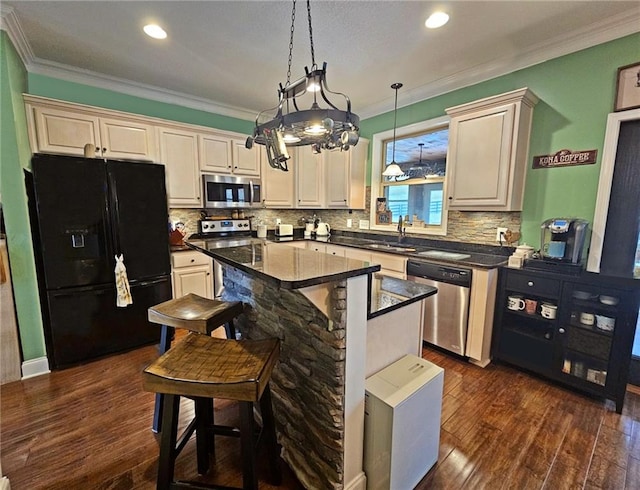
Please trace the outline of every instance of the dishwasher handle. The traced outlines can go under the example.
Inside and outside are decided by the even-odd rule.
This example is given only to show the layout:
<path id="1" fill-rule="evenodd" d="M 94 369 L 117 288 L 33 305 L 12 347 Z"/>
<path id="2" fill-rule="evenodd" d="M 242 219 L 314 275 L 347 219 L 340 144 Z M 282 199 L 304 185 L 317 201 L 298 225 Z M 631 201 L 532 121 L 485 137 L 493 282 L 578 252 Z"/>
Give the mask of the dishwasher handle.
<path id="1" fill-rule="evenodd" d="M 412 276 L 430 279 L 435 281 L 447 283 L 469 288 L 471 285 L 472 273 L 472 269 L 467 268 L 444 266 L 446 265 L 421 261 L 408 260 L 406 272 L 408 276 Z"/>

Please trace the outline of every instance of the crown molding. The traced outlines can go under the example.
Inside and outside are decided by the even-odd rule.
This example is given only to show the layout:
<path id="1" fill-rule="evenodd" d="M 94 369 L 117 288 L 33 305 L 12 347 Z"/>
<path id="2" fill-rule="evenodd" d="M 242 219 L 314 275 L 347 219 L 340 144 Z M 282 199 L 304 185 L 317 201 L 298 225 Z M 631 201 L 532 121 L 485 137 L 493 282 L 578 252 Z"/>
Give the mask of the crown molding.
<path id="1" fill-rule="evenodd" d="M 4 30 L 7 34 L 23 63 L 28 68 L 35 58 L 29 42 L 28 42 L 13 8 L 5 6 L 0 3 L 0 30 Z"/>
<path id="2" fill-rule="evenodd" d="M 28 67 L 28 72 L 51 77 L 134 96 L 212 113 L 244 120 L 255 120 L 256 111 L 226 105 L 207 99 L 155 86 L 144 84 L 79 68 L 36 58 Z"/>
<path id="3" fill-rule="evenodd" d="M 514 60 L 506 57 L 485 64 L 479 65 L 413 89 L 405 91 L 398 103 L 399 108 L 403 107 L 510 73 L 556 58 L 585 49 L 635 33 L 640 32 L 640 15 L 631 16 L 624 14 L 605 19 L 596 25 L 591 25 L 533 46 L 525 53 Z M 358 111 L 361 121 L 393 110 L 393 99 L 388 99 Z"/>

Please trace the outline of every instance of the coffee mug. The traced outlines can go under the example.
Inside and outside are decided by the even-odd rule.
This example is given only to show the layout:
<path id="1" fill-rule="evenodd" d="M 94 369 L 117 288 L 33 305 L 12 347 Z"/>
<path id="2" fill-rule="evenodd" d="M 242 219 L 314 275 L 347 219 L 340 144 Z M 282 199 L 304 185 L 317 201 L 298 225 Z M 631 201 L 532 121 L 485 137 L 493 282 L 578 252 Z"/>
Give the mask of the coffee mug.
<path id="1" fill-rule="evenodd" d="M 509 309 L 519 311 L 524 309 L 525 307 L 525 303 L 521 296 L 509 296 L 508 299 L 508 307 Z"/>
<path id="2" fill-rule="evenodd" d="M 582 312 L 580 315 L 580 322 L 585 325 L 593 325 L 595 321 L 595 317 L 593 313 Z"/>
<path id="3" fill-rule="evenodd" d="M 541 306 L 541 316 L 548 319 L 554 319 L 556 318 L 557 310 L 557 306 L 552 304 L 544 303 Z"/>
<path id="4" fill-rule="evenodd" d="M 267 226 L 262 224 L 263 225 L 257 225 L 257 237 L 260 238 L 266 238 L 267 234 Z"/>
<path id="5" fill-rule="evenodd" d="M 525 301 L 525 310 L 527 314 L 534 314 L 536 313 L 537 305 L 537 300 L 527 299 Z"/>

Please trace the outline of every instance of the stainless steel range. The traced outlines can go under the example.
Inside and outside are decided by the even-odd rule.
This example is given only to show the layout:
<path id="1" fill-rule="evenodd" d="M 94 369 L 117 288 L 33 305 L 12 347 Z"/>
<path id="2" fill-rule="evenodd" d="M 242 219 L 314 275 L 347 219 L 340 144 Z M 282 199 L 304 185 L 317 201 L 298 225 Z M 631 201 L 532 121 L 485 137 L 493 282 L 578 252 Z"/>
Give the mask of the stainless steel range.
<path id="1" fill-rule="evenodd" d="M 199 221 L 199 232 L 190 236 L 188 240 L 204 240 L 204 248 L 210 249 L 236 247 L 248 245 L 255 243 L 257 239 L 252 238 L 250 219 L 226 219 L 208 218 Z M 214 278 L 214 296 L 218 297 L 222 295 L 224 289 L 223 285 L 222 266 L 218 261 L 213 260 Z"/>

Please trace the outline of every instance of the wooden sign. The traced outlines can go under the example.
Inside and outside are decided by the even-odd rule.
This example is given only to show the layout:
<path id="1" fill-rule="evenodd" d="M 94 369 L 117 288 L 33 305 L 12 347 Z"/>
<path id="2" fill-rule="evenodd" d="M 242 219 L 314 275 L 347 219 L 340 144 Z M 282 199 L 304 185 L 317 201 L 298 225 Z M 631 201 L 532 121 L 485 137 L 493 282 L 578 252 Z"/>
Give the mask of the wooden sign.
<path id="1" fill-rule="evenodd" d="M 572 151 L 567 149 L 563 149 L 551 155 L 535 156 L 533 159 L 533 168 L 548 168 L 566 166 L 573 166 L 591 164 L 595 164 L 597 157 L 597 150 L 592 150 Z"/>

